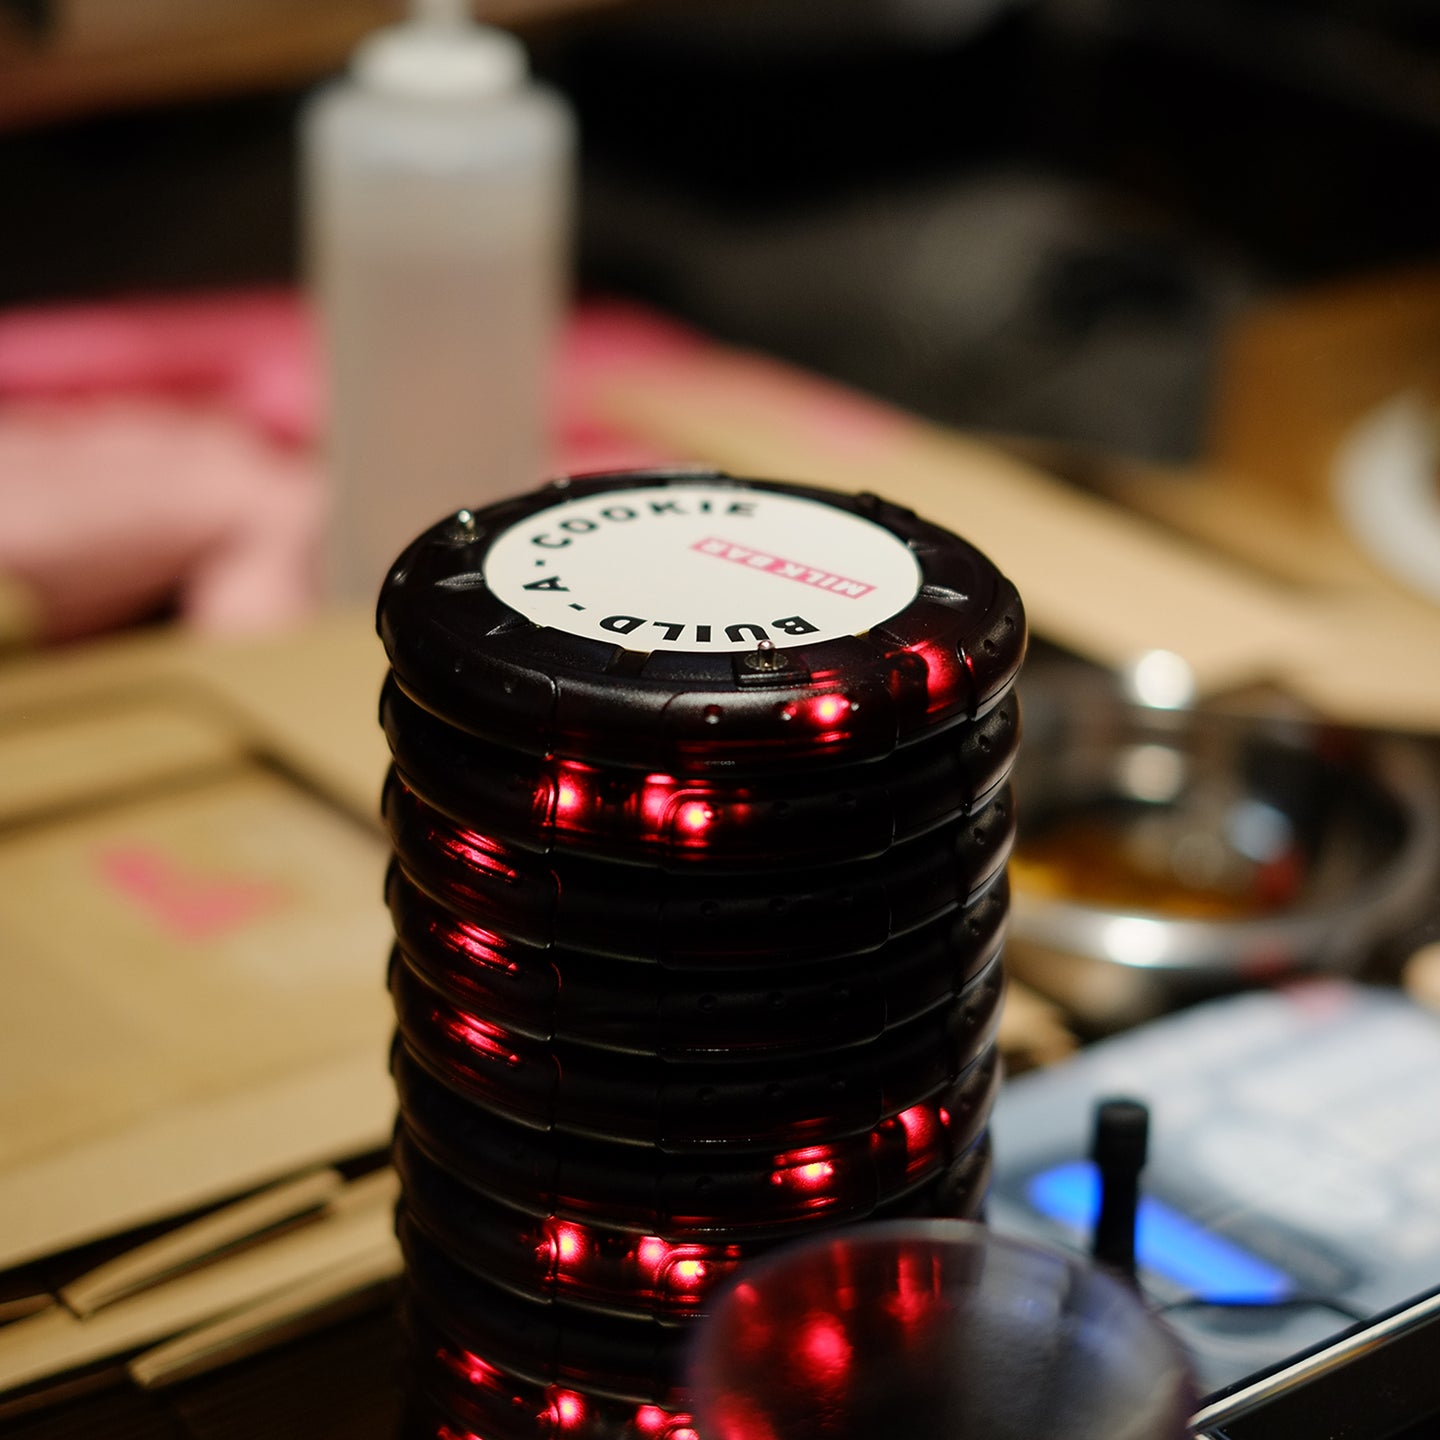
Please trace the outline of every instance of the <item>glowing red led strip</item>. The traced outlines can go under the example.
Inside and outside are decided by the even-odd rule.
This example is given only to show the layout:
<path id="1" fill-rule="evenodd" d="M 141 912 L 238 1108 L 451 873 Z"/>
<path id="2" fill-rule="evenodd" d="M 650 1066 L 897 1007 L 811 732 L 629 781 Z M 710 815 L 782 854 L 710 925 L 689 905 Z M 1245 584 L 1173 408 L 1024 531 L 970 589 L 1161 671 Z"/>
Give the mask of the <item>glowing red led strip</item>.
<path id="1" fill-rule="evenodd" d="M 640 1239 L 632 1252 L 633 1260 L 652 1285 L 664 1284 L 667 1288 L 680 1291 L 685 1296 L 698 1297 L 700 1289 L 719 1274 L 727 1273 L 740 1258 L 740 1248 L 734 1245 L 714 1246 L 695 1243 L 673 1243 L 651 1234 Z M 591 1240 L 585 1228 L 573 1223 L 552 1219 L 547 1226 L 547 1252 L 559 1268 L 580 1266 L 588 1256 Z"/>
<path id="2" fill-rule="evenodd" d="M 918 656 L 926 666 L 927 714 L 934 715 L 947 709 L 954 703 L 956 692 L 963 683 L 968 695 L 974 664 L 967 655 L 933 640 L 924 640 L 905 647 L 908 653 Z"/>
<path id="3" fill-rule="evenodd" d="M 831 1148 L 826 1146 L 810 1146 L 777 1155 L 771 1177 L 771 1184 L 807 1191 L 814 1191 L 826 1186 L 835 1177 L 836 1171 Z"/>
<path id="4" fill-rule="evenodd" d="M 635 1409 L 632 1423 L 634 1431 L 643 1440 L 698 1440 L 691 1414 L 652 1403 L 643 1403 Z M 452 1372 L 468 1383 L 506 1397 L 516 1406 L 523 1404 L 520 1396 L 512 1394 L 496 1366 L 468 1350 L 453 1351 L 443 1346 L 436 1351 L 437 1358 Z M 545 1406 L 535 1414 L 536 1420 L 561 1431 L 578 1429 L 586 1420 L 591 1406 L 586 1397 L 574 1389 L 553 1386 L 545 1391 Z M 458 1430 L 443 1424 L 436 1431 L 437 1440 L 482 1440 L 474 1432 Z"/>
<path id="5" fill-rule="evenodd" d="M 500 1027 L 458 1010 L 447 1014 L 437 1009 L 431 1012 L 431 1021 L 440 1024 L 447 1035 L 487 1059 L 498 1060 L 510 1067 L 519 1067 L 522 1063 L 521 1056 L 508 1048 L 506 1032 Z"/>
<path id="6" fill-rule="evenodd" d="M 436 826 L 432 828 L 431 837 L 445 854 L 466 864 L 479 871 L 512 881 L 517 878 L 517 872 L 499 859 L 503 849 L 497 842 L 476 832 L 466 830 L 446 831 Z"/>
<path id="7" fill-rule="evenodd" d="M 506 960 L 502 953 L 503 942 L 499 936 L 472 923 L 456 919 L 444 921 L 430 920 L 426 928 L 446 949 L 490 970 L 497 970 L 512 975 L 518 974 L 519 967 L 514 961 Z"/>
<path id="8" fill-rule="evenodd" d="M 593 767 L 563 760 L 557 761 L 555 778 L 543 780 L 536 793 L 537 808 L 544 814 L 550 793 L 554 794 L 554 824 L 559 831 L 590 832 L 603 820 L 608 829 L 637 816 L 650 834 L 661 835 L 670 824 L 686 838 L 693 838 L 705 832 L 718 816 L 711 789 L 662 773 L 652 773 L 627 789 L 613 781 L 603 786 Z M 741 792 L 732 798 L 743 801 L 746 792 Z"/>

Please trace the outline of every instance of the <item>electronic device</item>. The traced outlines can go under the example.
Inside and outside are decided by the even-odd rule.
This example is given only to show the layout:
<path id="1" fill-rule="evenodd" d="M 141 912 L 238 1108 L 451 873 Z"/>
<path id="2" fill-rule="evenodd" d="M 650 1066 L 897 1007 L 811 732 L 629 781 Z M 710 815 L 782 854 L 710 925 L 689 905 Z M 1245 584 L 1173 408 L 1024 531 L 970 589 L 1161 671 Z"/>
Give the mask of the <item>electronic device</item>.
<path id="1" fill-rule="evenodd" d="M 1099 1200 L 1097 1173 L 1085 1156 L 1094 1104 L 1108 1095 L 1134 1096 L 1151 1110 L 1150 1154 L 1143 1174 L 1136 1240 L 1140 1284 L 1192 1353 L 1204 1392 L 1283 1361 L 1415 1295 L 1440 1279 L 1440 1020 L 1398 992 L 1327 979 L 1213 1001 L 1094 1045 L 1070 1062 L 1014 1079 L 1002 1092 L 993 1119 L 998 1168 L 987 1214 L 996 1226 L 1087 1251 Z"/>

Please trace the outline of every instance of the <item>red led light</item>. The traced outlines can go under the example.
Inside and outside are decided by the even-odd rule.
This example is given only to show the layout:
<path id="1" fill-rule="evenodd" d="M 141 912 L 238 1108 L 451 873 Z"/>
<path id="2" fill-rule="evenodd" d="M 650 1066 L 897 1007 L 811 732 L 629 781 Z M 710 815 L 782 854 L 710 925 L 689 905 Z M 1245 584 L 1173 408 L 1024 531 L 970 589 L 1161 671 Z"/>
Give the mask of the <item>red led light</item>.
<path id="1" fill-rule="evenodd" d="M 553 822 L 557 830 L 591 834 L 613 823 L 622 809 L 633 808 L 638 794 L 643 811 L 648 785 L 637 790 L 614 776 L 608 777 L 594 766 L 571 760 L 553 761 L 553 777 L 543 781 L 536 789 L 535 805 L 542 822 Z"/>
<path id="2" fill-rule="evenodd" d="M 741 1249 L 736 1245 L 713 1246 L 691 1243 L 670 1243 L 658 1236 L 645 1236 L 635 1245 L 634 1258 L 653 1294 L 668 1291 L 671 1302 L 689 1304 L 699 1301 L 710 1286 L 733 1269 L 741 1260 Z"/>
<path id="3" fill-rule="evenodd" d="M 640 793 L 640 812 L 648 828 L 657 832 L 663 828 L 676 784 L 675 777 L 667 774 L 654 773 L 647 775 Z"/>
<path id="4" fill-rule="evenodd" d="M 666 774 L 650 774 L 638 794 L 640 814 L 649 832 L 660 836 L 670 826 L 683 840 L 701 837 L 717 818 L 716 811 L 705 797 L 707 792 L 692 785 L 680 787 L 674 776 Z"/>
<path id="5" fill-rule="evenodd" d="M 584 1260 L 590 1247 L 590 1238 L 583 1226 L 571 1222 L 561 1221 L 553 1217 L 546 1222 L 544 1243 L 541 1251 L 555 1269 L 572 1268 Z"/>
<path id="6" fill-rule="evenodd" d="M 917 656 L 925 663 L 927 674 L 927 713 L 934 714 L 949 707 L 953 701 L 955 689 L 962 683 L 968 684 L 968 658 L 964 658 L 954 649 L 932 640 L 924 640 L 905 647 L 908 652 Z"/>
<path id="7" fill-rule="evenodd" d="M 633 804 L 636 792 L 614 777 L 609 778 L 595 767 L 575 760 L 552 760 L 552 774 L 536 787 L 535 806 L 542 823 L 553 822 L 557 830 L 590 833 L 610 822 L 610 816 L 615 807 L 628 803 Z"/>
<path id="8" fill-rule="evenodd" d="M 923 1171 L 935 1157 L 942 1140 L 943 1132 L 937 1115 L 923 1104 L 917 1104 L 900 1113 L 896 1118 L 904 1131 L 907 1155 L 906 1175 L 911 1178 Z"/>
<path id="9" fill-rule="evenodd" d="M 479 871 L 512 881 L 517 878 L 516 871 L 502 863 L 503 848 L 495 841 L 479 833 L 467 830 L 448 832 L 434 829 L 431 836 L 442 851 Z"/>
<path id="10" fill-rule="evenodd" d="M 501 952 L 502 942 L 498 936 L 466 921 L 454 920 L 447 925 L 437 921 L 429 923 L 429 931 L 448 949 L 488 969 L 497 970 L 514 975 L 519 968 L 515 962 L 506 960 Z"/>
<path id="11" fill-rule="evenodd" d="M 687 801 L 679 807 L 676 823 L 679 829 L 693 835 L 703 832 L 714 821 L 715 813 L 711 807 L 702 801 Z"/>
<path id="12" fill-rule="evenodd" d="M 585 1416 L 585 1403 L 581 1396 L 573 1391 L 555 1390 L 550 1393 L 550 1403 L 543 1417 L 548 1418 L 554 1428 L 561 1430 L 573 1430 L 583 1423 Z"/>
<path id="13" fill-rule="evenodd" d="M 670 1247 L 662 1238 L 648 1235 L 640 1241 L 637 1247 L 636 1254 L 640 1264 L 648 1270 L 653 1278 L 657 1275 L 670 1257 Z"/>
<path id="14" fill-rule="evenodd" d="M 831 727 L 838 723 L 851 707 L 850 702 L 844 695 L 832 693 L 819 697 L 811 702 L 811 715 L 817 723 L 827 728 Z"/>
<path id="15" fill-rule="evenodd" d="M 457 1011 L 447 1015 L 437 1010 L 432 1012 L 431 1020 L 441 1024 L 446 1034 L 466 1047 L 488 1059 L 500 1061 L 510 1067 L 517 1067 L 522 1063 L 519 1055 L 509 1049 L 506 1043 L 506 1032 L 500 1027 L 471 1015 Z"/>
<path id="16" fill-rule="evenodd" d="M 936 1120 L 924 1104 L 913 1106 L 901 1112 L 897 1118 L 905 1132 L 908 1148 L 913 1150 L 933 1144 L 936 1138 Z"/>
<path id="17" fill-rule="evenodd" d="M 835 1168 L 829 1148 L 824 1146 L 812 1146 L 775 1156 L 775 1167 L 771 1175 L 771 1184 L 812 1192 L 823 1187 L 834 1178 Z"/>
<path id="18" fill-rule="evenodd" d="M 499 1373 L 494 1366 L 477 1355 L 465 1350 L 456 1352 L 442 1346 L 437 1352 L 437 1357 L 445 1366 L 453 1371 L 468 1383 L 478 1386 L 495 1387 L 499 1379 Z"/>
<path id="19" fill-rule="evenodd" d="M 702 1283 L 708 1274 L 708 1266 L 700 1259 L 680 1259 L 669 1270 L 669 1278 L 671 1285 L 681 1289 L 690 1290 Z"/>

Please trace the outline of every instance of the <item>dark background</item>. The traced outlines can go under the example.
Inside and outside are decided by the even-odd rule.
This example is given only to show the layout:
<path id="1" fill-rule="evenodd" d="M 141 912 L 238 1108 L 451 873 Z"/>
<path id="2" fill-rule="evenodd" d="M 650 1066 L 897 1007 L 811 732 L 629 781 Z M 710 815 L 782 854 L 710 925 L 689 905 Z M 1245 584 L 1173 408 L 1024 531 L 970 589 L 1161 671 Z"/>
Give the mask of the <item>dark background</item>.
<path id="1" fill-rule="evenodd" d="M 1229 317 L 1258 296 L 1440 254 L 1440 8 L 1426 0 L 871 0 L 677 3 L 609 9 L 530 32 L 537 68 L 576 103 L 585 143 L 579 268 L 582 288 L 653 301 L 727 339 L 760 346 L 945 420 L 1167 459 L 1188 459 L 1202 443 L 1216 334 Z M 291 279 L 298 273 L 293 139 L 298 89 L 52 123 L 0 135 L 0 304 Z"/>

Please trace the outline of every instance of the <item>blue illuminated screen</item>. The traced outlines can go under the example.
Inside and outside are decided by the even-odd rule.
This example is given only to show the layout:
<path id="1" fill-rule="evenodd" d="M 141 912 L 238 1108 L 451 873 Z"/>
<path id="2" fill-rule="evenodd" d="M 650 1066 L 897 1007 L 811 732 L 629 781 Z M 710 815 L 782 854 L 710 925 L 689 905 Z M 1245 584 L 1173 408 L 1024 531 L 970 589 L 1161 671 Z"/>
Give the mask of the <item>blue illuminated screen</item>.
<path id="1" fill-rule="evenodd" d="M 1161 1200 L 1145 1195 L 1138 1204 L 1135 1259 L 1142 1268 L 1169 1280 L 1200 1299 L 1229 1304 L 1275 1304 L 1289 1299 L 1296 1293 L 1293 1278 L 1233 1242 L 1206 1229 Z M 1040 1213 L 1061 1224 L 1083 1232 L 1092 1227 L 1100 1205 L 1100 1182 L 1097 1170 L 1089 1161 L 1079 1160 L 1059 1164 L 1032 1176 L 1025 1186 L 1026 1199 Z"/>

